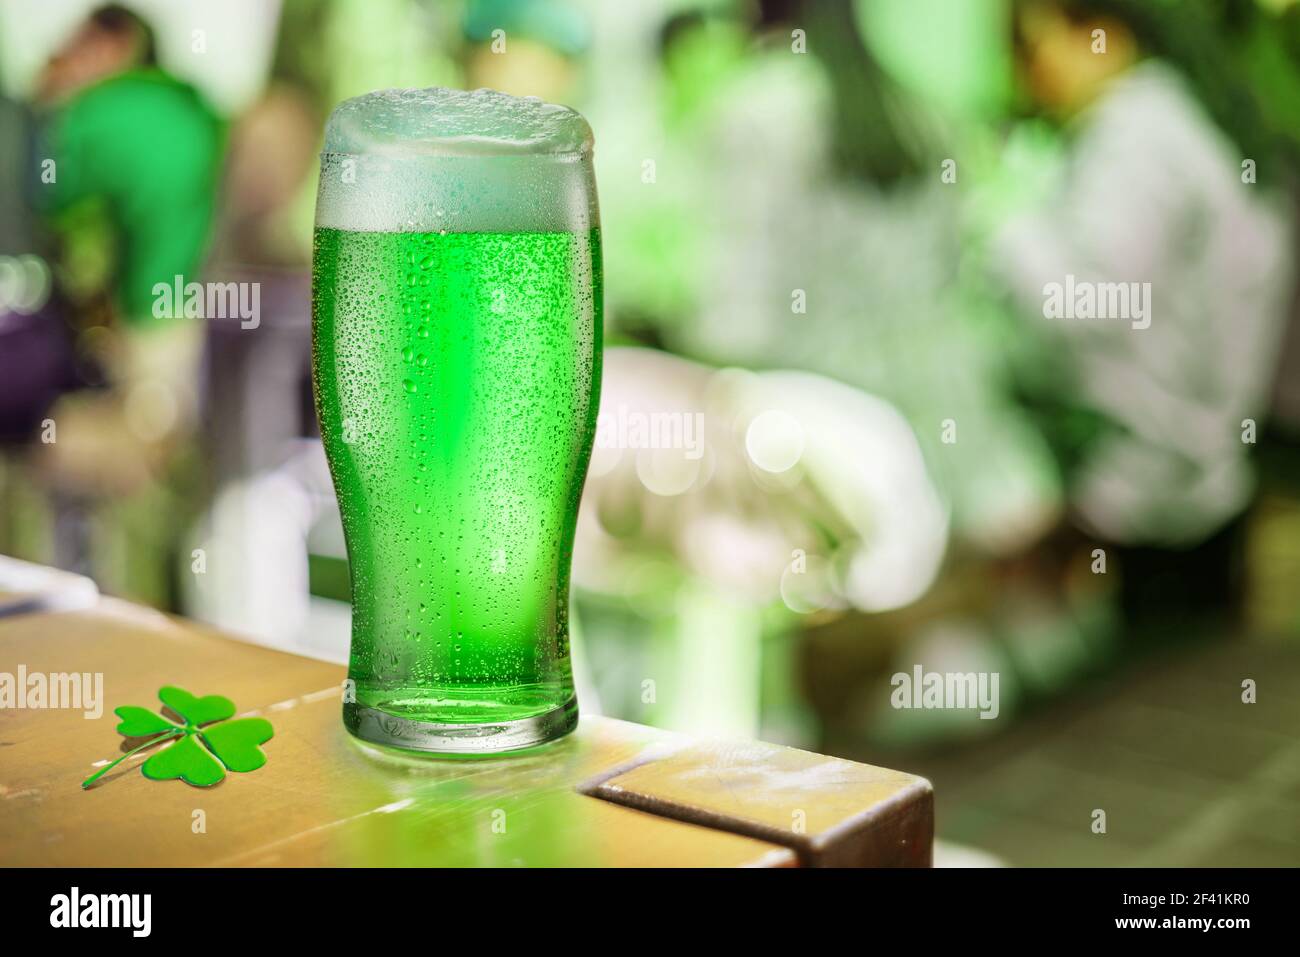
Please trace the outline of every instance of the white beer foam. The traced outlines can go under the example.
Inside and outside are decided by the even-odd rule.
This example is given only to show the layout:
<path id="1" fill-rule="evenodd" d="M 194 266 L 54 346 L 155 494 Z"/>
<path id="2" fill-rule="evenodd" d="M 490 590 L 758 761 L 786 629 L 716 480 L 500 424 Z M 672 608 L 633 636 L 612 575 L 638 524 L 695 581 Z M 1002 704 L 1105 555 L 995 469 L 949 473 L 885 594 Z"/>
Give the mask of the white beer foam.
<path id="1" fill-rule="evenodd" d="M 326 127 L 317 210 L 317 225 L 359 231 L 583 231 L 598 223 L 591 159 L 592 133 L 585 119 L 575 111 L 533 98 L 520 98 L 489 90 L 463 91 L 434 88 L 378 91 L 342 102 L 333 112 Z"/>
<path id="2" fill-rule="evenodd" d="M 464 155 L 535 154 L 577 153 L 591 151 L 592 135 L 589 125 L 579 113 L 564 106 L 547 103 L 535 97 L 519 98 L 485 88 L 471 92 L 439 88 L 382 90 L 344 101 L 332 112 L 326 127 L 325 152 L 352 153 L 374 155 L 420 153 Z"/>

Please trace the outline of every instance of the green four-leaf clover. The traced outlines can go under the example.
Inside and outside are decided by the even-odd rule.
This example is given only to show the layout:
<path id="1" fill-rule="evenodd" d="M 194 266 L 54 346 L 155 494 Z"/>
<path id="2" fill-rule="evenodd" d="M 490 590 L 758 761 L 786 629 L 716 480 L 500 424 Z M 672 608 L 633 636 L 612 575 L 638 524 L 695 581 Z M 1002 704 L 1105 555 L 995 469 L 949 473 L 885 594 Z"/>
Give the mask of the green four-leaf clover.
<path id="1" fill-rule="evenodd" d="M 225 771 L 246 772 L 260 768 L 267 760 L 259 746 L 273 737 L 273 728 L 265 718 L 250 717 L 233 720 L 235 705 L 230 699 L 217 695 L 197 697 L 178 687 L 167 686 L 159 689 L 159 697 L 167 711 L 179 718 L 182 724 L 144 708 L 129 705 L 116 708 L 115 713 L 122 719 L 116 730 L 129 739 L 149 739 L 94 774 L 81 785 L 86 788 L 126 758 L 167 739 L 176 739 L 161 748 L 144 762 L 141 770 L 145 776 L 155 780 L 180 779 L 193 786 L 210 787 L 224 779 Z"/>

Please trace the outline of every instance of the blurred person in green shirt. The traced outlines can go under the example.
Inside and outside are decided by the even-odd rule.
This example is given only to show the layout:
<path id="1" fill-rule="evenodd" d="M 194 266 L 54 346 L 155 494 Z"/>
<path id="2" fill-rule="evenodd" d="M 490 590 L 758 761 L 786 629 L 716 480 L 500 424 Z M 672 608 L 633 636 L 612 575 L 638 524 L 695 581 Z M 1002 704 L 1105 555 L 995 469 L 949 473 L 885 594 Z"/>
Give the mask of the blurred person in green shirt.
<path id="1" fill-rule="evenodd" d="M 219 121 L 196 91 L 157 67 L 152 29 L 139 16 L 115 4 L 93 12 L 49 61 L 39 80 L 38 100 L 49 112 L 45 119 L 46 154 L 41 165 L 37 196 L 64 239 L 61 278 L 80 310 L 80 346 L 103 366 L 110 389 L 67 396 L 52 410 L 58 441 L 48 445 L 46 462 L 58 487 L 77 492 L 131 491 L 159 474 L 173 445 L 193 421 L 202 323 L 155 307 L 155 285 L 194 282 L 203 260 L 216 194 L 222 136 Z"/>

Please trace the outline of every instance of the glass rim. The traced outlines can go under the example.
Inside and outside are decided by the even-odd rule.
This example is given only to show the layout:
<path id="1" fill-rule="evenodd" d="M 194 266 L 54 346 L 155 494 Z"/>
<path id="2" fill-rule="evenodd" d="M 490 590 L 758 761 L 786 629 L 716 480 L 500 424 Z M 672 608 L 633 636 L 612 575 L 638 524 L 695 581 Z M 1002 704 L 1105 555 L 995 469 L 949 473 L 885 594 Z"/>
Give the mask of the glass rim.
<path id="1" fill-rule="evenodd" d="M 400 162 L 446 159 L 504 159 L 538 161 L 551 159 L 568 161 L 594 156 L 594 148 L 589 144 L 577 149 L 534 152 L 451 149 L 441 149 L 407 152 L 402 151 L 386 152 L 356 152 L 321 150 L 317 157 L 323 162 L 328 158 L 359 158 L 385 160 Z"/>

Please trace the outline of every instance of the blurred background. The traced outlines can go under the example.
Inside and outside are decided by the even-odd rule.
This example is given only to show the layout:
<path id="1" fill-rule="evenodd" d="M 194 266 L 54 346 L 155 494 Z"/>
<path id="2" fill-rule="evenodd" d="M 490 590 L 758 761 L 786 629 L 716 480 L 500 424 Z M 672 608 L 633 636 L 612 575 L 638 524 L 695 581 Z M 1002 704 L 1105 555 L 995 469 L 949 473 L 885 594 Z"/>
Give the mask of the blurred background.
<path id="1" fill-rule="evenodd" d="M 938 864 L 1300 864 L 1300 326 L 1295 287 L 1300 174 L 1300 4 L 1289 0 L 627 0 L 150 0 L 109 7 L 82 0 L 0 0 L 0 552 L 92 576 L 103 591 L 212 623 L 269 645 L 343 662 L 350 636 L 346 552 L 312 409 L 309 367 L 311 229 L 322 123 L 337 101 L 380 87 L 490 87 L 576 106 L 595 129 L 606 277 L 603 421 L 584 497 L 574 564 L 575 659 L 583 710 L 694 733 L 753 736 L 928 775 L 937 788 Z M 159 318 L 154 284 L 178 277 L 259 284 L 259 320 Z M 1080 281 L 1150 283 L 1149 323 L 1049 318 L 1046 287 Z M 997 711 L 894 707 L 895 675 L 934 672 L 998 675 Z M 656 420 L 679 429 L 674 441 L 642 442 L 628 422 Z"/>

